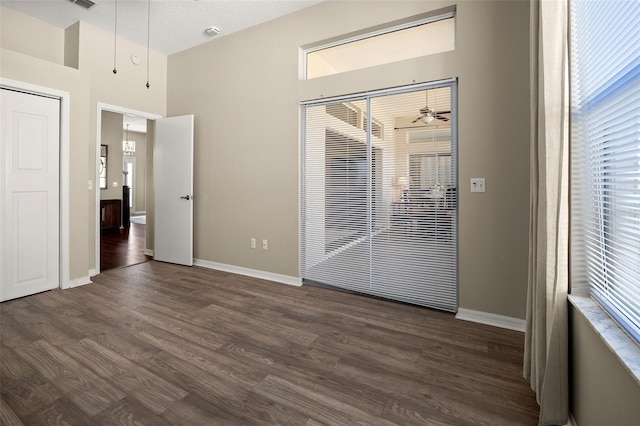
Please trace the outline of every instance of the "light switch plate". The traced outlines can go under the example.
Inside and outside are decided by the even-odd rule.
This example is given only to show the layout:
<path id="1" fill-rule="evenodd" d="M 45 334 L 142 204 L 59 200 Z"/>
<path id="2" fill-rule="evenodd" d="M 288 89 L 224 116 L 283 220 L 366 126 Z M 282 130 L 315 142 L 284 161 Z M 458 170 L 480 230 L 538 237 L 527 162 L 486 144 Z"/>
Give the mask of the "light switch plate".
<path id="1" fill-rule="evenodd" d="M 118 182 L 116 181 L 114 182 L 112 182 L 112 186 L 115 187 L 119 186 L 118 185 Z"/>
<path id="2" fill-rule="evenodd" d="M 471 192 L 480 192 L 484 193 L 485 191 L 485 178 L 471 178 Z"/>

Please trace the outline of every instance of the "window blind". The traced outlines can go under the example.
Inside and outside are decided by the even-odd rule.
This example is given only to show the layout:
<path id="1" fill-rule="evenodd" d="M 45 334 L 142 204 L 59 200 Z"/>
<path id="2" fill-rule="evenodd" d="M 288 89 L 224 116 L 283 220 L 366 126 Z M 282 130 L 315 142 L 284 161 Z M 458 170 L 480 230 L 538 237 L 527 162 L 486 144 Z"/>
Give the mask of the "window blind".
<path id="1" fill-rule="evenodd" d="M 576 0 L 571 3 L 571 41 L 572 161 L 571 266 L 572 286 L 588 285 L 592 296 L 633 336 L 640 342 L 640 30 L 640 2 L 633 0 L 598 2 L 600 1 Z"/>
<path id="2" fill-rule="evenodd" d="M 376 92 L 333 100 L 316 101 L 301 104 L 302 125 L 301 274 L 303 280 L 321 283 L 373 295 L 455 312 L 457 308 L 457 181 L 455 139 L 452 111 L 455 87 L 453 82 Z M 435 112 L 448 112 L 427 123 L 419 120 L 426 105 Z M 407 133 L 416 129 L 423 131 L 424 141 L 409 143 Z M 349 105 L 349 117 L 334 113 L 345 109 L 340 105 Z M 442 137 L 443 128 L 449 133 L 447 138 Z"/>

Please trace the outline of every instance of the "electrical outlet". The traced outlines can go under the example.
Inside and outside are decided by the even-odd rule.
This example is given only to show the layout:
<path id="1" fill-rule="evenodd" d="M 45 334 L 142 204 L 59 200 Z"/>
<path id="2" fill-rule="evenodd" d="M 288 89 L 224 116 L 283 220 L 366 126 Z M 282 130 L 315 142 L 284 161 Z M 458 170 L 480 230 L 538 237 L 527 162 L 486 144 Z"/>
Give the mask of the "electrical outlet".
<path id="1" fill-rule="evenodd" d="M 115 187 L 119 186 L 118 185 L 118 183 L 119 182 L 116 181 L 112 182 L 112 186 Z"/>
<path id="2" fill-rule="evenodd" d="M 472 194 L 473 192 L 484 193 L 485 191 L 485 178 L 471 178 L 471 190 Z"/>
<path id="3" fill-rule="evenodd" d="M 262 246 L 263 250 L 267 250 L 268 248 L 268 241 L 265 239 L 263 239 L 262 242 Z"/>
<path id="4" fill-rule="evenodd" d="M 92 180 L 88 180 L 88 190 L 92 190 L 93 186 L 93 182 Z"/>
<path id="5" fill-rule="evenodd" d="M 256 247 L 256 240 L 255 238 L 251 238 L 250 242 L 252 250 L 253 249 L 257 248 Z"/>

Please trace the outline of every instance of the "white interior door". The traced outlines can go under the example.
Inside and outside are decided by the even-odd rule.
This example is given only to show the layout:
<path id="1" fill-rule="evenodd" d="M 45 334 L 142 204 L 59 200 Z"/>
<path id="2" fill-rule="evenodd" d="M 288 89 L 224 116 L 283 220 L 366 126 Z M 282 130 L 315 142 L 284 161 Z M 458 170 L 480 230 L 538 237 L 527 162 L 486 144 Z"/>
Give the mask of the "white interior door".
<path id="1" fill-rule="evenodd" d="M 60 100 L 3 89 L 1 93 L 0 198 L 2 205 L 0 209 L 0 301 L 12 299 L 59 287 L 59 157 L 60 135 Z"/>
<path id="2" fill-rule="evenodd" d="M 155 220 L 155 229 L 154 256 L 155 260 L 191 266 L 193 262 L 193 173 L 194 115 L 164 118 L 156 120 L 154 155 Z"/>

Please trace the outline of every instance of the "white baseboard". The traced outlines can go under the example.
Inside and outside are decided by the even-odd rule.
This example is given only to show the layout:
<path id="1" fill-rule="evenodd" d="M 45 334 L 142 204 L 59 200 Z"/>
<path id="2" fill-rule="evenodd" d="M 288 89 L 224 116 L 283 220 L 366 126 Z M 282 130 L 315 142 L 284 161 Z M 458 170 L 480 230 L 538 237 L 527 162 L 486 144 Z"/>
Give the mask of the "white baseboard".
<path id="1" fill-rule="evenodd" d="M 252 269 L 248 268 L 225 264 L 214 262 L 198 259 L 194 259 L 194 265 L 206 268 L 243 275 L 294 286 L 301 286 L 302 282 L 301 278 Z"/>
<path id="2" fill-rule="evenodd" d="M 92 283 L 92 282 L 89 276 L 85 276 L 85 277 L 78 278 L 70 280 L 70 281 L 67 288 L 73 288 Z"/>
<path id="3" fill-rule="evenodd" d="M 153 252 L 154 254 L 153 250 L 148 249 L 144 249 L 143 254 L 148 256 L 152 256 L 153 258 Z"/>
<path id="4" fill-rule="evenodd" d="M 98 275 L 98 273 L 96 269 L 90 269 L 89 272 L 89 277 L 92 277 Z"/>
<path id="5" fill-rule="evenodd" d="M 455 318 L 457 319 L 484 324 L 521 332 L 525 332 L 525 320 L 479 311 L 472 310 L 463 308 L 459 308 Z"/>

